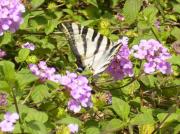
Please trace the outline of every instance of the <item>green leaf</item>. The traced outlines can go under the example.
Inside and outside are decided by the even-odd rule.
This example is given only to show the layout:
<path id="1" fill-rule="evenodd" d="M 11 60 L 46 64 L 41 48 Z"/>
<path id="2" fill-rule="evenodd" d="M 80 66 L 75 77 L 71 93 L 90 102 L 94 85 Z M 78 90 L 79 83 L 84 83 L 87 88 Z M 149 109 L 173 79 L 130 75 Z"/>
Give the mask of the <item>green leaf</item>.
<path id="1" fill-rule="evenodd" d="M 119 130 L 123 128 L 128 124 L 118 119 L 113 119 L 111 120 L 110 120 L 105 128 L 106 129 L 102 131 L 107 132 L 111 132 Z"/>
<path id="2" fill-rule="evenodd" d="M 138 81 L 137 80 L 133 82 L 127 86 L 121 89 L 123 93 L 129 95 L 129 94 L 133 94 L 138 88 L 139 90 L 140 85 Z"/>
<path id="3" fill-rule="evenodd" d="M 46 25 L 45 30 L 46 35 L 47 35 L 53 32 L 54 30 L 57 26 L 59 22 L 60 21 L 54 19 L 52 20 L 48 20 L 48 24 Z"/>
<path id="4" fill-rule="evenodd" d="M 96 0 L 87 0 L 87 3 L 94 5 L 96 7 L 98 7 L 98 5 Z"/>
<path id="5" fill-rule="evenodd" d="M 88 127 L 90 128 L 86 129 L 86 134 L 100 134 L 100 130 L 96 127 Z"/>
<path id="6" fill-rule="evenodd" d="M 153 6 L 149 6 L 147 7 L 143 10 L 143 14 L 144 18 L 146 21 L 147 23 L 148 21 L 148 25 L 151 25 L 149 24 L 154 25 L 154 23 L 156 19 L 156 15 L 158 12 L 157 8 L 156 8 Z"/>
<path id="7" fill-rule="evenodd" d="M 126 0 L 125 4 L 123 8 L 123 13 L 125 17 L 126 22 L 130 24 L 134 22 L 136 19 L 138 15 L 140 8 L 142 4 L 142 0 Z"/>
<path id="8" fill-rule="evenodd" d="M 163 122 L 166 123 L 167 123 L 175 121 L 180 121 L 180 117 L 178 113 L 173 113 Z M 169 113 L 161 113 L 157 115 L 158 118 L 160 122 L 162 122 L 168 114 Z"/>
<path id="9" fill-rule="evenodd" d="M 152 114 L 147 112 L 147 113 L 140 114 L 136 114 L 136 116 L 135 117 L 131 119 L 130 123 L 133 125 L 140 125 L 149 124 L 153 124 L 155 122 L 153 118 Z"/>
<path id="10" fill-rule="evenodd" d="M 176 27 L 174 27 L 171 32 L 172 37 L 173 36 L 178 40 L 180 40 L 180 35 L 179 37 L 180 33 L 180 28 Z"/>
<path id="11" fill-rule="evenodd" d="M 44 112 L 42 112 L 32 108 L 29 108 L 28 106 L 20 104 L 18 104 L 19 111 L 20 113 L 20 117 L 23 117 L 24 121 L 28 122 L 33 121 L 38 121 L 44 123 L 46 123 L 48 120 L 48 115 Z M 16 109 L 14 105 L 12 105 L 12 106 L 8 108 L 8 111 L 12 112 L 16 111 Z"/>
<path id="12" fill-rule="evenodd" d="M 180 13 L 180 4 L 174 4 L 173 9 L 175 12 Z"/>
<path id="13" fill-rule="evenodd" d="M 112 6 L 114 7 L 121 1 L 118 0 L 112 0 Z"/>
<path id="14" fill-rule="evenodd" d="M 25 117 L 25 121 L 29 122 L 34 120 L 37 121 L 44 123 L 47 122 L 48 118 L 48 116 L 45 112 L 41 112 L 31 108 L 28 108 L 26 112 L 27 112 L 27 116 Z"/>
<path id="15" fill-rule="evenodd" d="M 5 78 L 5 80 L 12 82 L 15 80 L 15 67 L 14 63 L 13 63 L 9 61 L 0 61 L 0 66 L 2 69 L 3 74 Z"/>
<path id="16" fill-rule="evenodd" d="M 34 9 L 35 9 L 42 5 L 45 1 L 46 0 L 31 0 L 31 4 L 33 8 Z"/>
<path id="17" fill-rule="evenodd" d="M 180 55 L 172 55 L 172 56 L 168 61 L 172 64 L 179 65 L 180 67 L 180 62 L 179 58 L 180 60 Z"/>
<path id="18" fill-rule="evenodd" d="M 29 13 L 26 13 L 23 18 L 24 19 L 23 24 L 20 25 L 20 29 L 24 29 L 28 27 L 30 15 Z"/>
<path id="19" fill-rule="evenodd" d="M 43 101 L 43 99 L 48 98 L 50 94 L 49 94 L 48 90 L 49 88 L 47 86 L 43 85 L 39 85 L 35 87 L 32 92 L 31 97 L 34 103 L 37 103 Z"/>
<path id="20" fill-rule="evenodd" d="M 5 45 L 3 44 L 7 44 L 11 42 L 13 38 L 12 39 L 12 34 L 9 32 L 5 32 L 3 36 L 0 37 L 0 46 Z"/>
<path id="21" fill-rule="evenodd" d="M 73 117 L 67 116 L 69 117 L 66 117 L 60 120 L 59 122 L 63 124 L 71 124 L 69 123 L 78 124 L 79 126 L 83 123 L 78 119 Z"/>
<path id="22" fill-rule="evenodd" d="M 22 48 L 24 49 L 20 49 L 20 51 L 18 53 L 18 57 L 15 58 L 17 62 L 22 62 L 26 60 L 30 53 L 30 50 L 26 48 Z"/>
<path id="23" fill-rule="evenodd" d="M 175 127 L 174 128 L 174 134 L 179 134 L 180 130 L 180 124 L 179 124 Z"/>
<path id="24" fill-rule="evenodd" d="M 112 105 L 113 109 L 122 119 L 126 121 L 128 118 L 128 116 L 130 112 L 130 107 L 127 102 L 124 101 L 118 98 L 114 97 L 112 99 Z"/>
<path id="25" fill-rule="evenodd" d="M 37 79 L 38 81 L 38 77 L 37 77 L 30 72 L 30 71 L 26 69 L 22 69 L 21 71 L 17 72 L 16 77 L 16 79 L 18 83 L 20 89 L 24 89 L 26 86 L 32 82 L 36 81 Z"/>
<path id="26" fill-rule="evenodd" d="M 4 91 L 8 93 L 11 91 L 9 86 L 7 82 L 5 81 L 0 81 L 0 91 Z"/>
<path id="27" fill-rule="evenodd" d="M 148 75 L 144 76 L 141 76 L 140 79 L 143 84 L 148 87 L 155 87 L 156 81 L 157 83 L 157 78 L 152 75 Z"/>
<path id="28" fill-rule="evenodd" d="M 41 122 L 35 121 L 30 121 L 32 122 L 28 122 L 26 125 L 25 130 L 28 132 L 26 133 L 35 134 L 48 134 L 48 132 L 45 125 Z"/>

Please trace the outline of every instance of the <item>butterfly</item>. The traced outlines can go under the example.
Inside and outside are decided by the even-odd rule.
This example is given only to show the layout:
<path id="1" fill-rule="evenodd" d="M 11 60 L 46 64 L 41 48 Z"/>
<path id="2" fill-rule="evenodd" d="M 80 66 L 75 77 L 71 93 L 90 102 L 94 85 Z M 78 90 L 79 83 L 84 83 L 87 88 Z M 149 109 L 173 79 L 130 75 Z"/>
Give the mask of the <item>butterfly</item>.
<path id="1" fill-rule="evenodd" d="M 59 30 L 60 30 L 65 33 L 65 35 L 68 39 L 70 46 L 71 49 L 73 53 L 77 59 L 77 63 L 78 67 L 83 68 L 81 69 L 90 68 L 92 71 L 94 76 L 95 75 L 102 73 L 108 66 L 117 53 L 121 46 L 120 43 L 116 42 L 113 42 L 105 36 L 104 36 L 98 32 L 91 28 L 85 27 L 75 23 L 65 22 L 64 23 L 60 23 L 58 26 Z"/>

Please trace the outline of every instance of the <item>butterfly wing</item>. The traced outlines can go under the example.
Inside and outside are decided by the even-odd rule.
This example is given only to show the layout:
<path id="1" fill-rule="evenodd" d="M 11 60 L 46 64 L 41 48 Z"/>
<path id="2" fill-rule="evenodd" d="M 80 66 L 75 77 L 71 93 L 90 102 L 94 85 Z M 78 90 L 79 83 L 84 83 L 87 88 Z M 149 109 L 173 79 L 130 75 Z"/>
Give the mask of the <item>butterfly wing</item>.
<path id="1" fill-rule="evenodd" d="M 96 31 L 90 28 L 83 26 L 81 26 L 75 23 L 61 23 L 60 25 L 59 23 L 59 28 L 64 32 L 68 39 L 69 40 L 70 46 L 73 52 L 76 57 L 78 62 L 78 66 L 82 68 L 88 67 L 92 69 L 94 75 L 98 74 L 104 71 L 110 63 L 118 51 L 120 47 L 120 45 L 111 41 L 105 36 L 102 35 Z"/>

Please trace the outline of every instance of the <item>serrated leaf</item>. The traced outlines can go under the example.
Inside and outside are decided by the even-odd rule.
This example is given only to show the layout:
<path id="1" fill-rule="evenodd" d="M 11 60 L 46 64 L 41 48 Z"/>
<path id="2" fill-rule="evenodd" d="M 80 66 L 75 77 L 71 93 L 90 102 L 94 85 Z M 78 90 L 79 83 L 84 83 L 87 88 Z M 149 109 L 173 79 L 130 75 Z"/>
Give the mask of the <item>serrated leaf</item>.
<path id="1" fill-rule="evenodd" d="M 142 4 L 142 0 L 126 0 L 126 1 L 123 8 L 123 13 L 125 17 L 125 21 L 130 24 L 134 22 L 136 19 L 138 15 L 140 8 Z"/>
<path id="2" fill-rule="evenodd" d="M 34 109 L 30 108 L 28 108 L 26 112 L 27 112 L 27 116 L 25 118 L 26 121 L 29 122 L 34 120 L 37 121 L 44 123 L 47 122 L 48 118 L 48 115 L 46 113 L 38 111 Z"/>
<path id="3" fill-rule="evenodd" d="M 156 81 L 157 83 L 157 78 L 152 75 L 147 75 L 145 76 L 141 76 L 140 79 L 142 83 L 146 86 L 151 87 L 155 87 Z"/>
<path id="4" fill-rule="evenodd" d="M 100 134 L 100 130 L 96 127 L 91 127 L 87 129 L 86 130 L 86 134 Z"/>
<path id="5" fill-rule="evenodd" d="M 156 8 L 153 6 L 150 6 L 146 7 L 143 11 L 143 15 L 146 21 L 147 23 L 148 21 L 148 25 L 151 25 L 149 24 L 154 25 L 154 23 L 156 19 L 156 15 L 158 12 L 157 8 Z"/>
<path id="6" fill-rule="evenodd" d="M 139 134 L 152 134 L 152 131 L 153 133 L 155 126 L 154 128 L 154 124 L 147 124 L 143 125 L 140 125 L 139 128 Z"/>
<path id="7" fill-rule="evenodd" d="M 33 8 L 34 9 L 35 9 L 42 5 L 45 1 L 46 0 L 31 0 L 31 4 Z"/>
<path id="8" fill-rule="evenodd" d="M 48 132 L 45 125 L 41 122 L 35 121 L 30 121 L 32 122 L 28 122 L 26 125 L 25 130 L 28 132 L 26 133 L 35 134 L 48 134 Z"/>
<path id="9" fill-rule="evenodd" d="M 149 124 L 153 124 L 154 122 L 154 120 L 152 114 L 147 112 L 147 113 L 140 114 L 136 114 L 136 116 L 135 117 L 131 119 L 130 123 L 133 125 L 140 125 Z"/>
<path id="10" fill-rule="evenodd" d="M 127 86 L 121 89 L 124 94 L 133 94 L 138 88 L 139 90 L 140 85 L 138 81 L 135 81 L 133 82 Z"/>
<path id="11" fill-rule="evenodd" d="M 16 79 L 18 83 L 20 89 L 24 89 L 27 85 L 34 81 L 38 80 L 38 77 L 37 77 L 30 72 L 30 71 L 26 69 L 22 69 L 21 71 L 17 72 L 16 77 Z"/>
<path id="12" fill-rule="evenodd" d="M 18 53 L 18 57 L 16 57 L 16 61 L 18 62 L 22 62 L 26 60 L 30 53 L 30 50 L 26 48 L 22 48 L 24 49 L 20 49 L 20 51 Z"/>
<path id="13" fill-rule="evenodd" d="M 45 30 L 46 35 L 47 35 L 53 32 L 54 30 L 57 26 L 59 22 L 60 21 L 54 19 L 52 20 L 48 20 L 48 24 L 46 25 Z"/>
<path id="14" fill-rule="evenodd" d="M 126 121 L 128 118 L 129 113 L 130 111 L 130 107 L 128 103 L 118 98 L 114 97 L 112 99 L 112 104 L 113 110 L 118 114 L 116 115 L 120 115 L 118 116 L 120 117 L 124 120 Z"/>
<path id="15" fill-rule="evenodd" d="M 79 126 L 83 123 L 78 119 L 73 117 L 67 116 L 69 117 L 66 117 L 60 120 L 59 122 L 63 124 L 71 124 L 69 123 L 78 124 Z"/>
<path id="16" fill-rule="evenodd" d="M 11 82 L 15 80 L 15 67 L 14 63 L 13 63 L 9 61 L 0 61 L 0 65 L 2 69 L 4 77 L 6 78 L 4 79 Z"/>
<path id="17" fill-rule="evenodd" d="M 105 128 L 104 132 L 111 132 L 119 130 L 123 128 L 128 124 L 119 119 L 113 119 L 111 120 L 110 120 Z"/>
<path id="18" fill-rule="evenodd" d="M 43 99 L 48 98 L 50 94 L 49 94 L 48 90 L 49 88 L 47 86 L 43 85 L 39 85 L 35 87 L 33 87 L 35 88 L 31 90 L 33 90 L 31 96 L 32 99 L 34 103 L 37 103 L 43 101 Z"/>

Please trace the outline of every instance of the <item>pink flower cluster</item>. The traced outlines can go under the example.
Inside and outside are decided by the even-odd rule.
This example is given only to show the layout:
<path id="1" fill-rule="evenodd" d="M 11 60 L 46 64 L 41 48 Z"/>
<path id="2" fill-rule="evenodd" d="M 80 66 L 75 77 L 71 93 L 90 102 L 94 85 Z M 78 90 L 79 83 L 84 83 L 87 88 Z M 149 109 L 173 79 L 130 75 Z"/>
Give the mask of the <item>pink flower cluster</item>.
<path id="1" fill-rule="evenodd" d="M 78 132 L 79 126 L 76 124 L 72 124 L 72 123 L 68 125 L 68 129 L 69 128 L 71 133 L 73 133 L 73 134 Z"/>
<path id="2" fill-rule="evenodd" d="M 75 73 L 71 73 L 67 72 L 67 75 L 61 77 L 60 83 L 68 88 L 70 91 L 71 98 L 68 103 L 68 109 L 74 112 L 75 113 L 79 112 L 81 109 L 81 107 L 92 107 L 91 96 L 91 92 L 92 88 L 88 85 L 88 80 L 87 78 L 83 76 L 79 76 Z"/>
<path id="3" fill-rule="evenodd" d="M 48 80 L 49 80 L 59 83 L 59 81 L 61 77 L 61 76 L 60 74 L 56 74 L 56 71 L 54 67 L 48 67 L 45 61 L 40 61 L 38 65 L 34 64 L 29 64 L 29 68 L 33 74 L 34 74 L 40 78 L 40 82 L 41 80 L 42 82 Z"/>
<path id="4" fill-rule="evenodd" d="M 1 49 L 0 50 L 0 58 L 2 58 L 6 56 L 6 52 Z"/>
<path id="5" fill-rule="evenodd" d="M 7 105 L 7 95 L 4 93 L 0 93 L 0 106 L 4 106 Z"/>
<path id="6" fill-rule="evenodd" d="M 62 75 L 58 74 L 57 75 L 55 68 L 51 67 L 47 67 L 47 66 L 46 62 L 42 61 L 37 65 L 35 64 L 30 64 L 29 67 L 32 73 L 39 77 L 39 78 L 42 82 L 46 80 L 50 80 L 60 84 L 66 86 L 70 93 L 71 97 L 71 98 L 68 103 L 68 109 L 76 113 L 80 111 L 81 109 L 81 107 L 90 107 L 92 106 L 91 97 L 91 88 L 88 84 L 88 80 L 87 78 L 83 76 L 79 76 L 75 73 L 71 73 L 67 72 L 67 75 L 60 76 Z"/>
<path id="7" fill-rule="evenodd" d="M 12 114 L 8 112 L 4 115 L 4 120 L 0 122 L 0 130 L 3 132 L 12 132 L 14 129 L 14 123 L 19 119 L 19 115 L 16 113 L 12 113 Z"/>
<path id="8" fill-rule="evenodd" d="M 130 52 L 130 51 L 127 44 L 128 44 L 128 38 L 126 37 L 124 37 L 118 41 L 122 45 L 117 55 L 113 60 L 110 65 L 107 69 L 107 70 L 114 78 L 114 79 L 118 80 L 116 79 L 123 79 L 123 78 L 128 76 L 131 77 L 134 75 L 133 72 L 133 65 L 131 61 L 129 60 Z"/>
<path id="9" fill-rule="evenodd" d="M 32 51 L 36 50 L 35 49 L 35 45 L 32 43 L 27 42 L 21 46 L 23 47 L 21 48 L 26 48 Z"/>
<path id="10" fill-rule="evenodd" d="M 8 31 L 14 32 L 18 29 L 20 24 L 23 22 L 22 13 L 25 12 L 25 8 L 23 4 L 22 4 L 20 0 L 0 0 L 0 36 L 2 36 L 4 32 L 5 31 L 10 30 Z"/>
<path id="11" fill-rule="evenodd" d="M 156 71 L 159 71 L 164 74 L 168 74 L 172 73 L 171 65 L 166 60 L 170 58 L 171 57 L 170 53 L 169 53 L 167 48 L 165 48 L 162 44 L 157 41 L 153 39 L 149 39 L 151 40 L 141 40 L 139 45 L 134 45 L 132 49 L 132 52 L 135 58 L 147 61 L 144 64 L 144 72 L 148 74 L 150 74 Z"/>

